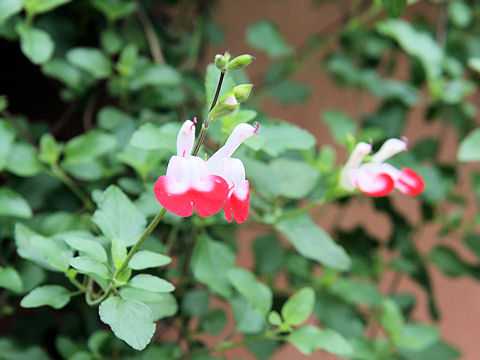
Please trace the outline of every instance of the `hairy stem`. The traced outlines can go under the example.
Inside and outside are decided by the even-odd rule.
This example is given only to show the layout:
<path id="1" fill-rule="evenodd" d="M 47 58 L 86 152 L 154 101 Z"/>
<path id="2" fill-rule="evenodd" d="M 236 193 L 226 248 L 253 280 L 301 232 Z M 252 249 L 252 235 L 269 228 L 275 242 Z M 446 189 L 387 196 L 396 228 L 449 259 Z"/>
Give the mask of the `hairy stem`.
<path id="1" fill-rule="evenodd" d="M 225 71 L 222 71 L 219 79 L 214 97 L 211 105 L 208 111 L 200 132 L 199 137 L 196 143 L 192 152 L 192 155 L 195 156 L 198 154 L 199 150 L 205 139 L 209 124 L 209 115 L 211 111 L 215 106 L 218 100 L 218 99 L 225 75 Z"/>
<path id="2" fill-rule="evenodd" d="M 152 221 L 136 243 L 130 250 L 127 255 L 127 256 L 119 269 L 115 271 L 115 276 L 121 274 L 127 267 L 129 262 L 133 256 L 140 248 L 149 235 L 150 235 L 159 223 L 165 214 L 167 210 L 163 208 L 156 216 Z"/>

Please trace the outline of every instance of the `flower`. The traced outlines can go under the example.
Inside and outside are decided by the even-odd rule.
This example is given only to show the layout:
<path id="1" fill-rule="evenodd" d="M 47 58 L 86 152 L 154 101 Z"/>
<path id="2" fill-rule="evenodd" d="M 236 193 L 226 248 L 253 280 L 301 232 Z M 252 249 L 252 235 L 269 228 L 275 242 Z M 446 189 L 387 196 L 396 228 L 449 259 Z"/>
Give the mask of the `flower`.
<path id="1" fill-rule="evenodd" d="M 227 140 L 224 146 L 217 151 L 207 162 L 207 166 L 211 173 L 218 175 L 226 180 L 230 189 L 224 208 L 224 213 L 226 218 L 230 223 L 232 220 L 232 214 L 236 222 L 241 223 L 247 219 L 249 211 L 249 182 L 245 178 L 245 169 L 241 160 L 236 158 L 231 158 L 232 155 L 241 144 L 241 143 L 254 134 L 259 135 L 257 134 L 258 126 L 258 122 L 255 122 L 256 127 L 245 123 L 240 124 L 236 126 Z"/>
<path id="2" fill-rule="evenodd" d="M 221 210 L 229 193 L 229 187 L 226 181 L 221 177 L 210 173 L 204 160 L 197 156 L 190 155 L 195 139 L 195 128 L 196 118 L 194 121 L 186 120 L 180 130 L 177 139 L 177 156 L 172 156 L 168 164 L 166 175 L 159 177 L 154 186 L 154 192 L 157 199 L 164 208 L 177 215 L 182 216 L 191 216 L 194 208 L 200 216 L 204 217 L 209 216 Z"/>
<path id="3" fill-rule="evenodd" d="M 420 194 L 424 190 L 425 186 L 423 179 L 416 172 L 409 168 L 404 168 L 400 170 L 385 162 L 386 160 L 400 152 L 407 150 L 407 142 L 396 138 L 391 138 L 384 143 L 378 152 L 371 157 L 371 162 L 362 164 L 364 157 L 368 155 L 372 149 L 371 145 L 363 142 L 358 143 L 344 167 L 340 176 L 340 185 L 347 190 L 352 191 L 356 187 L 362 192 L 373 197 L 379 197 L 388 195 L 395 187 L 405 194 L 413 196 Z"/>

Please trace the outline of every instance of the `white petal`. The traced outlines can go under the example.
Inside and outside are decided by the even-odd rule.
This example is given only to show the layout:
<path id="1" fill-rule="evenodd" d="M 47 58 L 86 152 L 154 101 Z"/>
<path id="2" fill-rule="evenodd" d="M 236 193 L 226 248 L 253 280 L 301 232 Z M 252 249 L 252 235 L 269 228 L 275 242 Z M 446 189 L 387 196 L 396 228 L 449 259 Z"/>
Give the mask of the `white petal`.
<path id="1" fill-rule="evenodd" d="M 382 146 L 378 152 L 372 156 L 372 161 L 382 163 L 389 158 L 403 151 L 406 151 L 408 147 L 406 142 L 395 138 L 391 138 L 384 142 Z"/>
<path id="2" fill-rule="evenodd" d="M 190 120 L 186 120 L 183 124 L 178 134 L 177 141 L 177 156 L 184 157 L 190 155 L 192 150 L 195 138 L 195 123 Z"/>
<path id="3" fill-rule="evenodd" d="M 347 190 L 351 191 L 355 189 L 355 186 L 352 182 L 349 175 L 350 170 L 357 169 L 360 165 L 365 156 L 371 152 L 371 145 L 363 142 L 359 142 L 355 147 L 353 151 L 342 170 L 340 177 L 339 185 Z"/>

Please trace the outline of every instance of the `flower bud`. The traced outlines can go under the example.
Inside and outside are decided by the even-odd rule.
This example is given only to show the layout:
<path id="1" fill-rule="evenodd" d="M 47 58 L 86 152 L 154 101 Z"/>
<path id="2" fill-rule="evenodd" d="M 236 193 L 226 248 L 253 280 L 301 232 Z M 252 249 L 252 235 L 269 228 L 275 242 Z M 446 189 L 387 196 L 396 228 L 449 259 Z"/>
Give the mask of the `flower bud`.
<path id="1" fill-rule="evenodd" d="M 233 89 L 225 94 L 218 102 L 212 110 L 209 115 L 209 120 L 215 120 L 223 117 L 228 115 L 238 109 L 239 104 L 236 98 L 233 93 Z"/>
<path id="2" fill-rule="evenodd" d="M 228 61 L 228 60 L 224 55 L 218 54 L 215 57 L 215 64 L 218 70 L 222 71 L 225 70 L 225 66 L 227 65 Z"/>
<path id="3" fill-rule="evenodd" d="M 243 68 L 249 65 L 254 59 L 254 57 L 250 55 L 246 54 L 239 56 L 235 58 L 226 65 L 227 70 L 238 70 Z"/>
<path id="4" fill-rule="evenodd" d="M 243 84 L 241 85 L 235 86 L 233 90 L 234 94 L 235 97 L 238 103 L 241 103 L 248 99 L 252 90 L 253 86 L 252 84 Z"/>

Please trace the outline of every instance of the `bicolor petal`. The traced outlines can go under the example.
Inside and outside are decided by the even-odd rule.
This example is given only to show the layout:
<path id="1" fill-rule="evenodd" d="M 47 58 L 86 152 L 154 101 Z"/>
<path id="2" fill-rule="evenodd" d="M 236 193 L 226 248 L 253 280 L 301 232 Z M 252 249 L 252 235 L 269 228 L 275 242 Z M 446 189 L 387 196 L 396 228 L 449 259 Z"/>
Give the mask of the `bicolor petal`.
<path id="1" fill-rule="evenodd" d="M 231 158 L 232 155 L 241 144 L 241 143 L 254 134 L 256 134 L 258 129 L 258 122 L 256 128 L 248 124 L 245 123 L 237 125 L 223 147 L 218 150 L 207 162 L 207 166 L 212 173 L 220 176 L 226 180 L 230 189 L 224 208 L 225 217 L 230 223 L 234 218 L 236 222 L 241 223 L 247 219 L 249 211 L 249 182 L 245 178 L 245 169 L 240 159 L 235 158 Z"/>
<path id="2" fill-rule="evenodd" d="M 369 145 L 365 143 L 360 143 L 355 147 L 354 151 L 347 162 L 342 171 L 339 184 L 347 190 L 352 191 L 355 187 L 364 193 L 371 196 L 376 197 L 384 196 L 388 194 L 395 188 L 408 195 L 418 195 L 424 190 L 425 185 L 421 177 L 414 171 L 408 168 L 400 170 L 385 162 L 389 158 L 403 151 L 407 150 L 407 141 L 394 138 L 386 140 L 378 152 L 371 157 L 371 162 L 362 164 L 363 159 L 370 151 Z"/>
<path id="3" fill-rule="evenodd" d="M 388 174 L 384 173 L 376 173 L 371 171 L 367 169 L 354 169 L 349 172 L 349 175 L 352 182 L 360 191 L 370 196 L 375 197 L 380 197 L 388 195 L 394 188 L 394 181 Z"/>
<path id="4" fill-rule="evenodd" d="M 160 177 L 156 182 L 154 186 L 154 192 L 157 199 L 161 205 L 171 212 L 179 216 L 189 216 L 193 214 L 194 208 L 200 216 L 204 217 L 209 216 L 221 210 L 229 194 L 229 188 L 227 182 L 221 177 L 210 173 L 204 160 L 199 157 L 189 155 L 193 146 L 195 134 L 194 122 L 188 120 L 182 125 L 177 138 L 177 155 L 171 157 L 167 169 L 166 175 Z"/>

